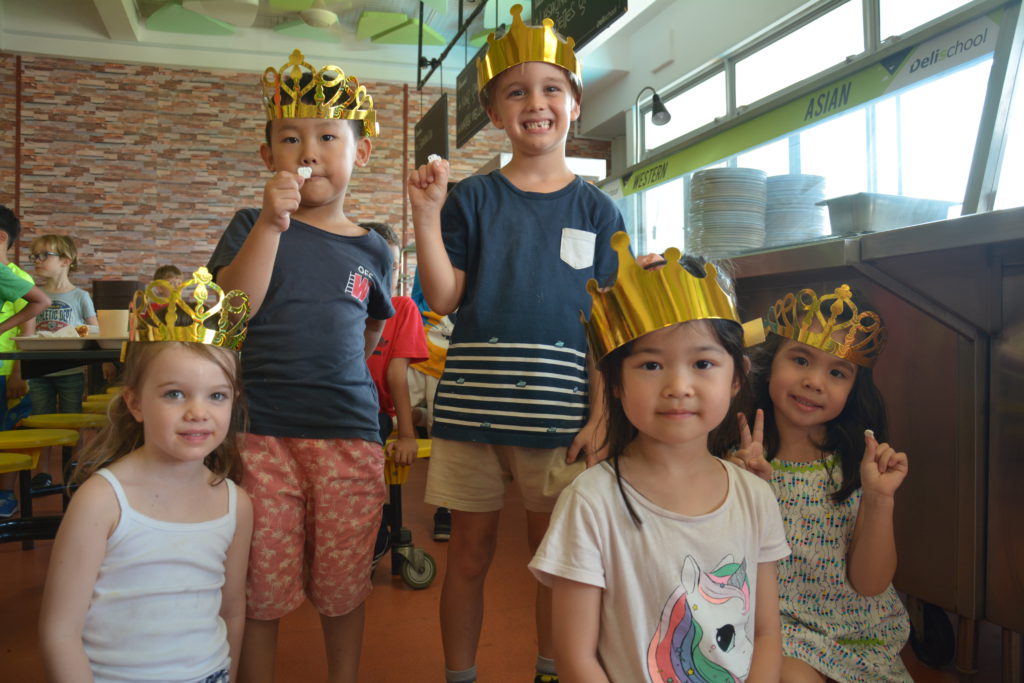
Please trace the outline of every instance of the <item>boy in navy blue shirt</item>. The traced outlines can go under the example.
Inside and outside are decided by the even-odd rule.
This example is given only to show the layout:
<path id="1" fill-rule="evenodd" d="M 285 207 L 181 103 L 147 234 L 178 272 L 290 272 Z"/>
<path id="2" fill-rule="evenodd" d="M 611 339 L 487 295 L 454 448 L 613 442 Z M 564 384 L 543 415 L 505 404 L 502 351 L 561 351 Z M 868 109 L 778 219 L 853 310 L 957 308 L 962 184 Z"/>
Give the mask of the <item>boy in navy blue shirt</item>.
<path id="1" fill-rule="evenodd" d="M 261 157 L 273 176 L 265 186 L 262 209 L 239 210 L 222 237 L 208 265 L 224 289 L 240 289 L 248 293 L 252 314 L 241 366 L 251 422 L 243 441 L 244 485 L 254 504 L 254 527 L 247 588 L 247 616 L 238 678 L 249 682 L 273 680 L 278 621 L 308 598 L 321 614 L 330 683 L 357 680 L 366 598 L 370 590 L 371 556 L 385 493 L 376 393 L 366 362 L 393 310 L 390 300 L 391 256 L 384 239 L 345 217 L 344 200 L 353 169 L 367 164 L 372 146 L 369 138 L 377 133 L 372 99 L 358 81 L 331 65 L 315 70 L 297 49 L 281 70 L 267 69 L 262 80 L 268 122 Z"/>
<path id="2" fill-rule="evenodd" d="M 515 479 L 523 495 L 531 552 L 540 544 L 558 494 L 584 467 L 581 451 L 590 459 L 597 457 L 600 416 L 588 412 L 587 345 L 578 312 L 590 309 L 585 284 L 591 277 L 604 284 L 614 277 L 617 261 L 610 247 L 610 235 L 624 228 L 621 216 L 609 197 L 570 172 L 564 156 L 569 124 L 579 116 L 582 85 L 572 40 L 564 41 L 554 33 L 550 19 L 541 27 L 525 27 L 517 4 L 508 34 L 499 41 L 490 36 L 488 53 L 478 64 L 480 98 L 493 124 L 506 132 L 513 149 L 512 161 L 500 170 L 462 180 L 446 198 L 448 162 L 436 160 L 415 170 L 408 179 L 422 287 L 431 309 L 441 315 L 459 310 L 436 396 L 426 502 L 453 509 L 452 531 L 441 603 L 441 623 L 448 681 L 475 681 L 475 659 L 483 615 L 483 585 L 496 545 L 497 526 L 506 482 Z M 554 681 L 549 590 L 538 585 L 537 608 L 538 650 L 536 681 Z"/>

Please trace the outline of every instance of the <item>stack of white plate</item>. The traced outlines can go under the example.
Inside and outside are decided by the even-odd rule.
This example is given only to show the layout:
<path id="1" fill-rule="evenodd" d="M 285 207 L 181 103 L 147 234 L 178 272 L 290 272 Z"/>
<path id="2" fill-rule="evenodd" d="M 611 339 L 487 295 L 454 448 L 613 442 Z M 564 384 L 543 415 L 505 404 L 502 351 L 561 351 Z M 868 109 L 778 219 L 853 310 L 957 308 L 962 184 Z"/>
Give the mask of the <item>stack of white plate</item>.
<path id="1" fill-rule="evenodd" d="M 766 246 L 777 246 L 819 239 L 831 234 L 825 216 L 825 207 L 815 205 L 825 199 L 825 177 L 816 175 L 791 174 L 767 177 Z"/>
<path id="2" fill-rule="evenodd" d="M 686 247 L 688 252 L 701 254 L 711 258 L 728 258 L 745 251 L 763 247 L 765 241 L 766 173 L 757 169 L 735 168 L 712 168 L 693 173 L 690 186 L 690 208 L 687 226 Z"/>

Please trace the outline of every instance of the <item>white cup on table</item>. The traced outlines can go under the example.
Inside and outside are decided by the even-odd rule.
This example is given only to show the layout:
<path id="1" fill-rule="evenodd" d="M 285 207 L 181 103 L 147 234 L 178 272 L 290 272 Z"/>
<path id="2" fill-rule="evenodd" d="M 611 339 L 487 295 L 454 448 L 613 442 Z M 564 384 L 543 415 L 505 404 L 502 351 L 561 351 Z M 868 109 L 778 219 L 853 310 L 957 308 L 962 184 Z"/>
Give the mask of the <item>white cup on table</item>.
<path id="1" fill-rule="evenodd" d="M 97 316 L 100 336 L 108 338 L 122 338 L 127 337 L 128 332 L 129 310 L 118 310 L 108 309 L 106 310 L 97 310 Z"/>

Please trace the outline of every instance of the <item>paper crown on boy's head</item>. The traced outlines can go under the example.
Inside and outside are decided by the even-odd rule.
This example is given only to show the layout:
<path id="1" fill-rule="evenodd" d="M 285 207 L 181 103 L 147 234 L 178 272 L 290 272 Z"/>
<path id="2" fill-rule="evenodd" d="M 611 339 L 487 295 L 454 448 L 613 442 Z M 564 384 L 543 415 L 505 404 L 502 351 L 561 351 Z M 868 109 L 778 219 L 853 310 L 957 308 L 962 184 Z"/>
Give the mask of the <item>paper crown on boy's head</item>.
<path id="1" fill-rule="evenodd" d="M 834 293 L 818 297 L 813 289 L 803 289 L 795 293 L 787 293 L 772 306 L 763 322 L 765 331 L 797 341 L 863 367 L 870 368 L 874 366 L 887 341 L 887 332 L 878 313 L 871 311 L 859 311 L 851 290 L 846 283 L 834 289 Z"/>
<path id="2" fill-rule="evenodd" d="M 177 341 L 203 343 L 235 350 L 240 349 L 245 339 L 249 315 L 248 295 L 238 289 L 225 294 L 205 267 L 199 267 L 190 279 L 177 286 L 166 280 L 154 280 L 142 291 L 135 292 L 131 303 L 129 319 L 129 342 Z"/>
<path id="3" fill-rule="evenodd" d="M 342 69 L 333 65 L 327 65 L 318 70 L 306 61 L 301 51 L 297 49 L 292 52 L 287 63 L 281 66 L 280 70 L 269 67 L 265 70 L 262 80 L 263 97 L 268 121 L 291 118 L 340 119 L 362 121 L 365 135 L 371 137 L 378 135 L 378 127 L 372 98 L 354 75 L 347 77 Z"/>
<path id="4" fill-rule="evenodd" d="M 705 277 L 694 277 L 680 265 L 680 251 L 673 247 L 663 253 L 667 264 L 656 270 L 646 270 L 637 264 L 629 250 L 630 239 L 626 233 L 619 231 L 612 236 L 611 245 L 618 255 L 618 269 L 615 284 L 603 292 L 594 278 L 587 282 L 587 291 L 593 296 L 589 322 L 581 312 L 580 317 L 585 326 L 590 347 L 598 360 L 617 348 L 644 335 L 675 324 L 704 319 L 721 319 L 739 323 L 734 299 L 720 285 L 716 267 L 709 263 L 705 264 Z"/>
<path id="5" fill-rule="evenodd" d="M 511 67 L 522 63 L 534 61 L 544 62 L 560 67 L 582 79 L 582 65 L 574 51 L 574 40 L 570 37 L 563 40 L 557 36 L 553 28 L 554 22 L 549 18 L 544 19 L 541 26 L 526 27 L 521 18 L 522 5 L 516 4 L 509 10 L 513 17 L 511 26 L 502 37 L 496 39 L 494 31 L 487 38 L 488 48 L 485 54 L 476 60 L 478 92 L 483 90 L 488 83 L 499 74 Z"/>

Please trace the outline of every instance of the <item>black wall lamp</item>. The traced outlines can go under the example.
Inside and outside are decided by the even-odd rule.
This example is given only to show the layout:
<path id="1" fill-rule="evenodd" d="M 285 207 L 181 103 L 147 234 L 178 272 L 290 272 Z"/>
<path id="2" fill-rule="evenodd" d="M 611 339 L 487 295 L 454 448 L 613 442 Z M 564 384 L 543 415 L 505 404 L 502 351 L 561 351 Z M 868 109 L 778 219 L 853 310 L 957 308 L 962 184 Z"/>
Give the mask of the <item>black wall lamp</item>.
<path id="1" fill-rule="evenodd" d="M 641 96 L 649 89 L 652 93 L 652 121 L 654 125 L 661 126 L 667 124 L 671 119 L 671 115 L 665 106 L 657 92 L 650 86 L 645 86 L 638 94 L 636 98 L 636 105 L 639 112 L 639 101 Z"/>

